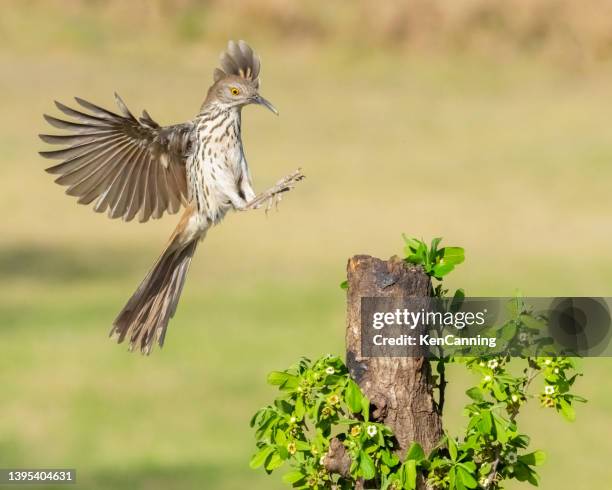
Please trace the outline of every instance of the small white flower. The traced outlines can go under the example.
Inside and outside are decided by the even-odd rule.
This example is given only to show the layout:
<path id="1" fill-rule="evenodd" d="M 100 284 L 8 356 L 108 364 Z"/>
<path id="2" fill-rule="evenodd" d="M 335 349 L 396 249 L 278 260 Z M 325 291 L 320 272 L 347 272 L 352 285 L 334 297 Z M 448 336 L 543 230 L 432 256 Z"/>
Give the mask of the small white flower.
<path id="1" fill-rule="evenodd" d="M 326 374 L 331 375 L 333 375 L 335 372 L 334 368 L 330 366 L 325 369 Z"/>
<path id="2" fill-rule="evenodd" d="M 292 424 L 296 423 L 297 420 L 296 417 L 292 416 L 290 419 L 290 423 Z"/>
<path id="3" fill-rule="evenodd" d="M 527 341 L 528 337 L 527 333 L 525 332 L 521 332 L 519 335 L 519 340 L 521 343 L 525 343 Z"/>
<path id="4" fill-rule="evenodd" d="M 372 425 L 369 425 L 367 428 L 367 433 L 370 437 L 374 437 L 377 433 L 377 429 L 376 426 Z"/>
<path id="5" fill-rule="evenodd" d="M 489 375 L 487 375 L 484 377 L 484 381 L 486 382 L 490 382 L 492 379 L 493 378 Z"/>
<path id="6" fill-rule="evenodd" d="M 515 464 L 517 461 L 518 460 L 517 455 L 515 452 L 509 452 L 506 456 L 505 458 L 507 463 L 511 464 Z"/>
<path id="7" fill-rule="evenodd" d="M 322 455 L 319 461 L 320 466 L 321 465 L 324 465 L 326 456 L 326 454 Z"/>
<path id="8" fill-rule="evenodd" d="M 559 369 L 560 368 L 555 368 L 554 371 L 555 374 L 558 374 L 560 372 Z"/>
<path id="9" fill-rule="evenodd" d="M 511 397 L 512 401 L 516 403 L 519 399 L 519 397 L 515 394 L 514 393 Z"/>
<path id="10" fill-rule="evenodd" d="M 554 394 L 555 390 L 555 387 L 550 385 L 546 385 L 548 386 L 545 386 L 544 392 L 546 395 L 550 395 Z"/>
<path id="11" fill-rule="evenodd" d="M 495 359 L 493 359 L 488 361 L 488 367 L 493 370 L 497 368 L 499 364 L 497 360 Z"/>
<path id="12" fill-rule="evenodd" d="M 550 365 L 552 361 L 550 359 L 546 359 L 544 362 L 545 365 Z"/>

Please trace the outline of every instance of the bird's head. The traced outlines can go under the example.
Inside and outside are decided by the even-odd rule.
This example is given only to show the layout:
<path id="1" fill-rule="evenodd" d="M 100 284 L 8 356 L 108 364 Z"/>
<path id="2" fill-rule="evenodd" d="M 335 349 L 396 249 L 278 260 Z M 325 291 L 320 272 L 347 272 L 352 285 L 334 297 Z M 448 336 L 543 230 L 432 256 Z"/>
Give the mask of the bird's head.
<path id="1" fill-rule="evenodd" d="M 249 104 L 257 104 L 262 105 L 278 115 L 276 108 L 267 100 L 259 94 L 259 81 L 260 59 L 244 41 L 235 42 L 229 41 L 227 50 L 221 54 L 220 59 L 221 67 L 214 70 L 214 83 L 210 88 L 206 99 L 203 105 L 203 109 L 208 105 L 213 103 L 224 108 L 240 108 Z"/>
<path id="2" fill-rule="evenodd" d="M 264 106 L 274 113 L 278 115 L 277 109 L 267 100 L 259 94 L 258 85 L 252 81 L 235 75 L 228 75 L 217 81 L 211 88 L 209 92 L 209 98 L 213 98 L 220 105 L 225 108 L 242 107 L 249 104 L 258 104 Z"/>

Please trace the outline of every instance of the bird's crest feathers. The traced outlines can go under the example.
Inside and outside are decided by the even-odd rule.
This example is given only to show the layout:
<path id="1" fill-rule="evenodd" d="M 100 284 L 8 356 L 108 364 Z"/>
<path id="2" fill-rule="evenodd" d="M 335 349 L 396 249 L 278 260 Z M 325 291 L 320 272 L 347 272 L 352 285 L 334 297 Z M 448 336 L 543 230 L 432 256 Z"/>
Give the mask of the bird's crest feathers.
<path id="1" fill-rule="evenodd" d="M 216 68 L 214 72 L 214 81 L 216 82 L 230 75 L 238 76 L 252 82 L 257 86 L 259 85 L 258 77 L 260 69 L 260 60 L 247 43 L 241 40 L 237 43 L 229 40 L 227 50 L 220 55 L 220 68 Z"/>

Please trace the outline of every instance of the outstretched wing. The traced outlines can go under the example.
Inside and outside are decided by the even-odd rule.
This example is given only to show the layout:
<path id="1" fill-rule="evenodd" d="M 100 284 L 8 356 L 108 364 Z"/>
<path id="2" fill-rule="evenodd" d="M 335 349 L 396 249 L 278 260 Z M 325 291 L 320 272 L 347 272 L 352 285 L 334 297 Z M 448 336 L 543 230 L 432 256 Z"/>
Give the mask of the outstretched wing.
<path id="1" fill-rule="evenodd" d="M 62 162 L 46 169 L 50 173 L 59 175 L 55 182 L 68 187 L 66 194 L 78 197 L 78 202 L 82 204 L 94 203 L 94 210 L 99 213 L 107 210 L 110 218 L 122 217 L 126 221 L 131 221 L 138 213 L 141 223 L 151 218 L 160 218 L 164 212 L 176 213 L 188 197 L 185 163 L 190 150 L 193 122 L 165 127 L 159 126 L 144 110 L 142 118 L 136 119 L 116 93 L 117 104 L 122 115 L 116 114 L 79 98 L 74 98 L 87 112 L 70 108 L 58 102 L 54 103 L 61 111 L 78 122 L 67 121 L 47 115 L 43 117 L 53 126 L 70 132 L 64 135 L 39 135 L 43 141 L 53 144 L 66 145 L 65 149 L 39 152 L 43 157 L 63 160 Z"/>

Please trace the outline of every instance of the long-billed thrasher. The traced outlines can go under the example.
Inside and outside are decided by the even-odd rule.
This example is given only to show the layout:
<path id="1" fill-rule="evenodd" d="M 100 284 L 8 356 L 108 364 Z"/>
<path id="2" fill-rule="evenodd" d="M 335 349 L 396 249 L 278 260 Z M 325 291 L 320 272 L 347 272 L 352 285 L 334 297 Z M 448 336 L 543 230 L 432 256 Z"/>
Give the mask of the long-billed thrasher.
<path id="1" fill-rule="evenodd" d="M 77 197 L 80 204 L 92 204 L 96 212 L 108 211 L 108 217 L 131 221 L 137 214 L 141 222 L 186 208 L 165 249 L 116 318 L 110 333 L 120 342 L 127 338 L 131 349 L 137 348 L 148 355 L 156 341 L 162 347 L 169 320 L 175 312 L 190 263 L 199 241 L 204 238 L 208 229 L 221 221 L 230 209 L 241 211 L 264 207 L 268 209 L 279 201 L 282 193 L 292 188 L 304 175 L 298 170 L 282 179 L 267 191 L 257 196 L 254 191 L 241 139 L 241 109 L 247 104 L 261 104 L 277 114 L 277 110 L 259 94 L 260 59 L 244 41 L 230 42 L 220 59 L 221 67 L 214 70 L 214 80 L 196 118 L 186 123 L 162 127 L 144 110 L 141 118 L 134 117 L 120 97 L 115 95 L 121 116 L 77 97 L 75 101 L 87 111 L 75 110 L 56 101 L 57 108 L 75 121 L 66 121 L 45 114 L 45 119 L 53 126 L 70 132 L 63 135 L 39 135 L 46 143 L 66 145 L 64 149 L 40 152 L 43 157 L 64 160 L 46 170 L 59 176 L 55 182 L 68 187 L 66 194 Z"/>

